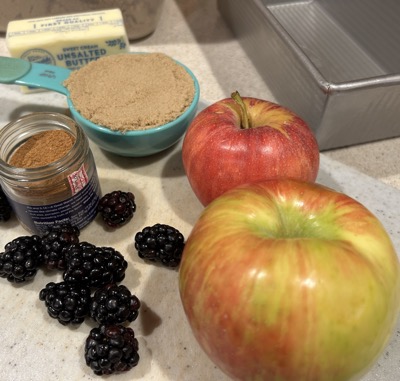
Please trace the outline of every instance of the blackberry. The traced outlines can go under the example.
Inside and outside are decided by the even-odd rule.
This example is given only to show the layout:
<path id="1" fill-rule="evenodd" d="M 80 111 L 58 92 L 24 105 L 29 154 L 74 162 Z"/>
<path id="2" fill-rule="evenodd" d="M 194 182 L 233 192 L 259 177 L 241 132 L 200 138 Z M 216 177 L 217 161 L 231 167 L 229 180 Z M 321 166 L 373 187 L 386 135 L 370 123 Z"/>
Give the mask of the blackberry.
<path id="1" fill-rule="evenodd" d="M 110 247 L 99 247 L 87 242 L 81 242 L 76 244 L 71 244 L 65 252 L 66 258 L 66 269 L 63 275 L 64 281 L 74 283 L 82 283 L 94 287 L 101 287 L 107 284 L 121 282 L 125 276 L 125 271 L 128 265 L 121 253 Z"/>
<path id="2" fill-rule="evenodd" d="M 138 342 L 134 335 L 134 331 L 129 327 L 125 327 L 121 325 L 103 325 L 92 329 L 85 343 L 85 356 L 86 364 L 93 370 L 96 375 L 108 375 L 128 371 L 137 365 L 139 361 L 138 346 Z"/>
<path id="3" fill-rule="evenodd" d="M 156 225 L 146 227 L 135 235 L 135 247 L 138 251 L 139 258 L 155 262 L 158 262 L 167 267 L 175 267 L 179 265 L 184 247 L 184 237 L 176 228 L 163 224 L 156 224 Z"/>
<path id="4" fill-rule="evenodd" d="M 97 210 L 100 214 L 103 220 L 108 226 L 112 228 L 116 228 L 121 226 L 125 224 L 131 220 L 136 210 L 135 198 L 132 192 L 125 192 L 118 190 L 119 191 L 114 191 L 103 196 L 100 200 L 98 205 Z"/>
<path id="5" fill-rule="evenodd" d="M 48 313 L 52 318 L 57 319 L 62 325 L 75 324 L 73 325 L 81 324 L 84 320 L 86 316 L 89 316 L 89 308 L 91 297 L 90 287 L 86 285 L 74 284 L 64 282 L 58 283 L 50 282 L 39 292 L 39 299 L 45 302 Z"/>
<path id="6" fill-rule="evenodd" d="M 97 290 L 92 297 L 90 305 L 90 316 L 100 324 L 119 324 L 127 321 L 132 322 L 137 318 L 140 306 L 140 300 L 134 295 L 132 295 L 129 289 L 123 285 L 109 284 Z"/>
<path id="7" fill-rule="evenodd" d="M 69 224 L 57 224 L 59 225 L 54 225 L 47 230 L 42 237 L 42 244 L 44 252 L 44 265 L 49 269 L 53 269 L 64 270 L 66 266 L 65 253 L 69 245 L 79 243 L 79 238 L 80 232 L 78 228 Z"/>
<path id="8" fill-rule="evenodd" d="M 10 282 L 21 283 L 33 279 L 37 273 L 38 268 L 41 266 L 43 259 L 41 240 L 39 236 L 34 235 L 32 236 L 22 236 L 17 238 L 6 244 L 4 252 L 0 254 L 0 277 L 5 278 Z"/>
<path id="9" fill-rule="evenodd" d="M 6 196 L 3 190 L 0 185 L 0 221 L 4 221 L 4 222 L 9 220 L 11 216 L 12 209 Z"/>

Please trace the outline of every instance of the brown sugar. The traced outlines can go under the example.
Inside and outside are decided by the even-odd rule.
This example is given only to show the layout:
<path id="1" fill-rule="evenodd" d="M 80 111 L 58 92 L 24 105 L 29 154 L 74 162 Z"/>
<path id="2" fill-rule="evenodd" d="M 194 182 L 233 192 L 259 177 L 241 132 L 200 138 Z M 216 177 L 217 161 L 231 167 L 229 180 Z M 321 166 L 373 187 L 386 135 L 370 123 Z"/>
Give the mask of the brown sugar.
<path id="1" fill-rule="evenodd" d="M 167 55 L 159 53 L 125 54 L 107 56 L 91 62 L 77 71 L 72 72 L 70 76 L 64 83 L 70 93 L 70 97 L 74 106 L 82 116 L 98 125 L 121 131 L 149 129 L 173 121 L 188 108 L 194 98 L 194 83 L 192 78 L 184 68 Z"/>
<path id="2" fill-rule="evenodd" d="M 35 134 L 16 150 L 9 161 L 9 164 L 15 167 L 24 168 L 34 168 L 47 165 L 65 156 L 71 149 L 75 140 L 73 136 L 62 130 L 50 130 Z"/>

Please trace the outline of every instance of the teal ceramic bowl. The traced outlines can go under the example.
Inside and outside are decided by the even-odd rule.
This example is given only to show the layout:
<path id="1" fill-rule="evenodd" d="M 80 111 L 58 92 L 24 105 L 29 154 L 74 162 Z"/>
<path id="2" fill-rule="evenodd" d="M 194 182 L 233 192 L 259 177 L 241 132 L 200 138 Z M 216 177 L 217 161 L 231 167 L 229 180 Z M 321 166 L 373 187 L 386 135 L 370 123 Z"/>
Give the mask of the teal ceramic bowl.
<path id="1" fill-rule="evenodd" d="M 199 83 L 191 70 L 181 63 L 176 61 L 179 64 L 187 71 L 193 80 L 195 88 L 195 93 L 191 105 L 175 120 L 163 125 L 144 130 L 130 131 L 124 132 L 114 131 L 108 128 L 97 125 L 84 118 L 77 112 L 68 96 L 67 98 L 69 107 L 73 118 L 82 128 L 90 140 L 104 150 L 120 156 L 135 157 L 142 157 L 152 155 L 167 149 L 177 143 L 183 136 L 196 113 L 200 95 Z"/>

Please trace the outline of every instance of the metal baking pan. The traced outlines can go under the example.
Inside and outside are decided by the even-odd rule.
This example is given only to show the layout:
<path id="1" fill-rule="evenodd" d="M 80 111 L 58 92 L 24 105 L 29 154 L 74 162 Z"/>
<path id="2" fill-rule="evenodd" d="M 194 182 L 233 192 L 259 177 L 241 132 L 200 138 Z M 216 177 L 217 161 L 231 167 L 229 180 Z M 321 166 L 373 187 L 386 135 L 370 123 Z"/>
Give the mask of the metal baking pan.
<path id="1" fill-rule="evenodd" d="M 250 0 L 218 0 L 219 11 L 234 32 L 256 67 L 268 85 L 277 102 L 289 107 L 307 121 L 315 133 L 322 150 L 400 136 L 400 0 L 316 0 L 304 1 Z"/>

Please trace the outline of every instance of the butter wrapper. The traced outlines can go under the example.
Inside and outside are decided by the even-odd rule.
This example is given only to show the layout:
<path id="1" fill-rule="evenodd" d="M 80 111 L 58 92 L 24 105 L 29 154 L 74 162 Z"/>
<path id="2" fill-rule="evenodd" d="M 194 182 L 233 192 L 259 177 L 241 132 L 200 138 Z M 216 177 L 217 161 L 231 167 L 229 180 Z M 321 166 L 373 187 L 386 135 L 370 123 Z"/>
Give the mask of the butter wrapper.
<path id="1" fill-rule="evenodd" d="M 32 62 L 49 64 L 64 67 L 75 71 L 90 62 L 109 55 L 129 52 L 129 42 L 125 28 L 121 9 L 110 9 L 98 11 L 29 19 L 12 21 L 7 24 L 6 42 L 9 52 L 12 57 L 24 59 Z M 26 93 L 35 89 L 23 88 Z"/>

